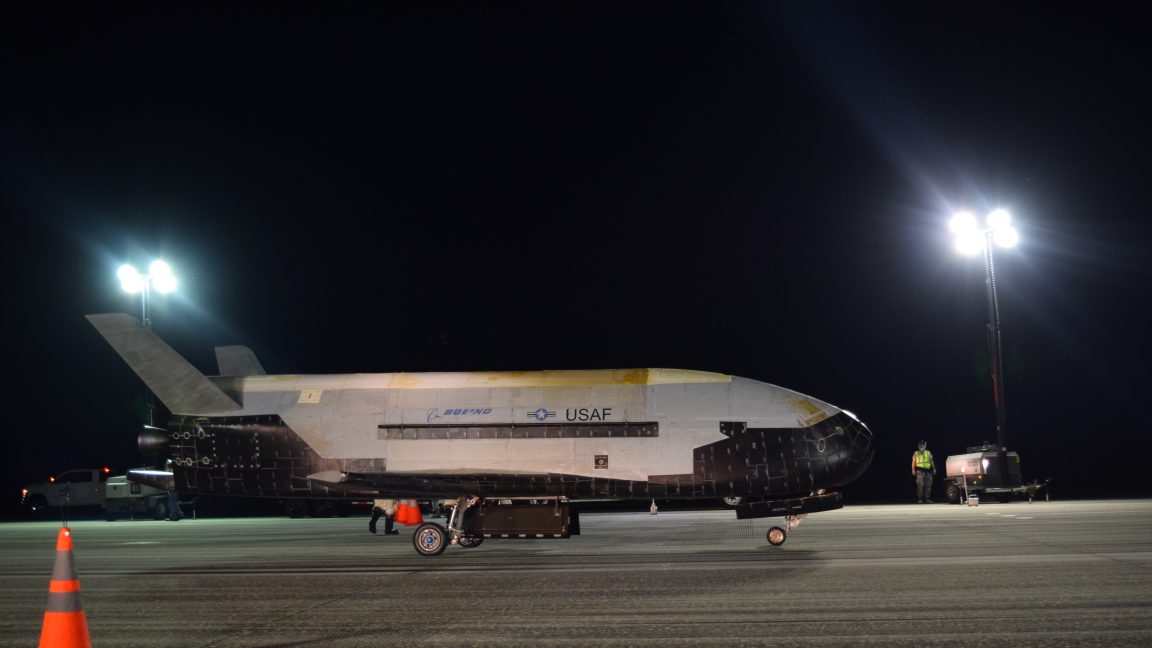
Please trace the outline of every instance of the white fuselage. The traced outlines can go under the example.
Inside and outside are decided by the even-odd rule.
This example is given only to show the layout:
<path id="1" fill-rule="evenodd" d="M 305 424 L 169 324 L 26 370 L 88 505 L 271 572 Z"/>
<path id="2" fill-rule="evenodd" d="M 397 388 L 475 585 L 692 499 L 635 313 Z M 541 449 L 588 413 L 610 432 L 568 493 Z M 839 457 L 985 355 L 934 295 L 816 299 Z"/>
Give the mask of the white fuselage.
<path id="1" fill-rule="evenodd" d="M 236 379 L 218 379 L 240 394 L 243 408 L 229 415 L 276 414 L 323 459 L 381 459 L 388 472 L 453 474 L 561 473 L 611 479 L 646 480 L 649 476 L 692 473 L 693 449 L 722 439 L 719 422 L 738 421 L 760 428 L 805 428 L 841 411 L 835 407 L 799 393 L 762 382 L 715 373 L 661 369 L 471 373 L 304 375 L 259 376 Z M 629 424 L 656 423 L 657 435 L 623 431 Z M 589 432 L 571 431 L 584 426 Z M 566 429 L 550 434 L 552 427 Z M 517 431 L 535 429 L 532 434 Z"/>

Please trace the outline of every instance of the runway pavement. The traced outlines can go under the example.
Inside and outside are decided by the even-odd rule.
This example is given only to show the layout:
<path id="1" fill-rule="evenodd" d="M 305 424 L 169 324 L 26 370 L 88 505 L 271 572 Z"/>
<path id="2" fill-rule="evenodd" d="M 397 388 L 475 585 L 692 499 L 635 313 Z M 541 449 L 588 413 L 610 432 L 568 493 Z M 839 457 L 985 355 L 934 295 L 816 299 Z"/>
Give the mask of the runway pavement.
<path id="1" fill-rule="evenodd" d="M 94 647 L 406 646 L 1152 646 L 1152 500 L 953 505 L 859 505 L 810 516 L 781 547 L 769 547 L 764 536 L 772 520 L 737 521 L 729 510 L 586 514 L 581 516 L 583 535 L 567 540 L 488 540 L 474 549 L 451 547 L 439 557 L 421 557 L 412 549 L 410 529 L 391 537 L 369 535 L 366 517 L 294 520 L 281 518 L 73 522 L 75 558 Z M 58 522 L 0 524 L 0 646 L 33 646 L 38 640 L 54 559 Z"/>

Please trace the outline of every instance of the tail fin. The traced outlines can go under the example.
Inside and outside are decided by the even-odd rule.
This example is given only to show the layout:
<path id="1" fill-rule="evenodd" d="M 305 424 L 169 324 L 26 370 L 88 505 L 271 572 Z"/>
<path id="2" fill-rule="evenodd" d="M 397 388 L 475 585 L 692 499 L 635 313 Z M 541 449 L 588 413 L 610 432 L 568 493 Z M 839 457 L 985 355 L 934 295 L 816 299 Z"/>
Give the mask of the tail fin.
<path id="1" fill-rule="evenodd" d="M 216 355 L 220 376 L 241 376 L 266 375 L 265 371 L 253 352 L 247 346 L 224 346 L 215 348 Z"/>
<path id="2" fill-rule="evenodd" d="M 97 314 L 85 316 L 113 348 L 173 414 L 209 415 L 226 413 L 241 409 L 239 405 L 151 331 L 141 326 L 135 318 L 124 314 Z"/>

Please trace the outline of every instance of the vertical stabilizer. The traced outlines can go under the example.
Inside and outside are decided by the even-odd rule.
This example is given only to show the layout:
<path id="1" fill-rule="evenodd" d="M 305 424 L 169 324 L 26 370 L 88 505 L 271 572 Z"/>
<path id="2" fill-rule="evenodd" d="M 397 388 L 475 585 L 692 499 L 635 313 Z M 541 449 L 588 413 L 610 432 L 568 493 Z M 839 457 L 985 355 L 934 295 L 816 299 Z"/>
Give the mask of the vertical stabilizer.
<path id="1" fill-rule="evenodd" d="M 266 375 L 265 371 L 253 352 L 247 346 L 228 346 L 216 347 L 215 350 L 220 376 L 243 376 Z"/>
<path id="2" fill-rule="evenodd" d="M 213 415 L 231 412 L 241 409 L 239 405 L 151 331 L 142 327 L 135 318 L 124 314 L 99 314 L 85 316 L 155 395 L 173 414 L 190 415 Z"/>

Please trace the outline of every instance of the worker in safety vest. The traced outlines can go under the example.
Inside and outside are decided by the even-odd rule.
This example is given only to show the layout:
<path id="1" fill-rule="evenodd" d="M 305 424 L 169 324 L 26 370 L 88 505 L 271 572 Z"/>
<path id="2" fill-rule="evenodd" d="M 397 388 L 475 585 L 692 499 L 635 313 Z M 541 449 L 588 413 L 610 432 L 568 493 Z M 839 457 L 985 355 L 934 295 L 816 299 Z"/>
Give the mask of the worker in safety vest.
<path id="1" fill-rule="evenodd" d="M 926 447 L 926 440 L 919 440 L 918 445 L 918 450 L 914 452 L 912 459 L 912 473 L 916 481 L 918 503 L 933 503 L 930 498 L 932 485 L 936 468 L 932 454 Z"/>

